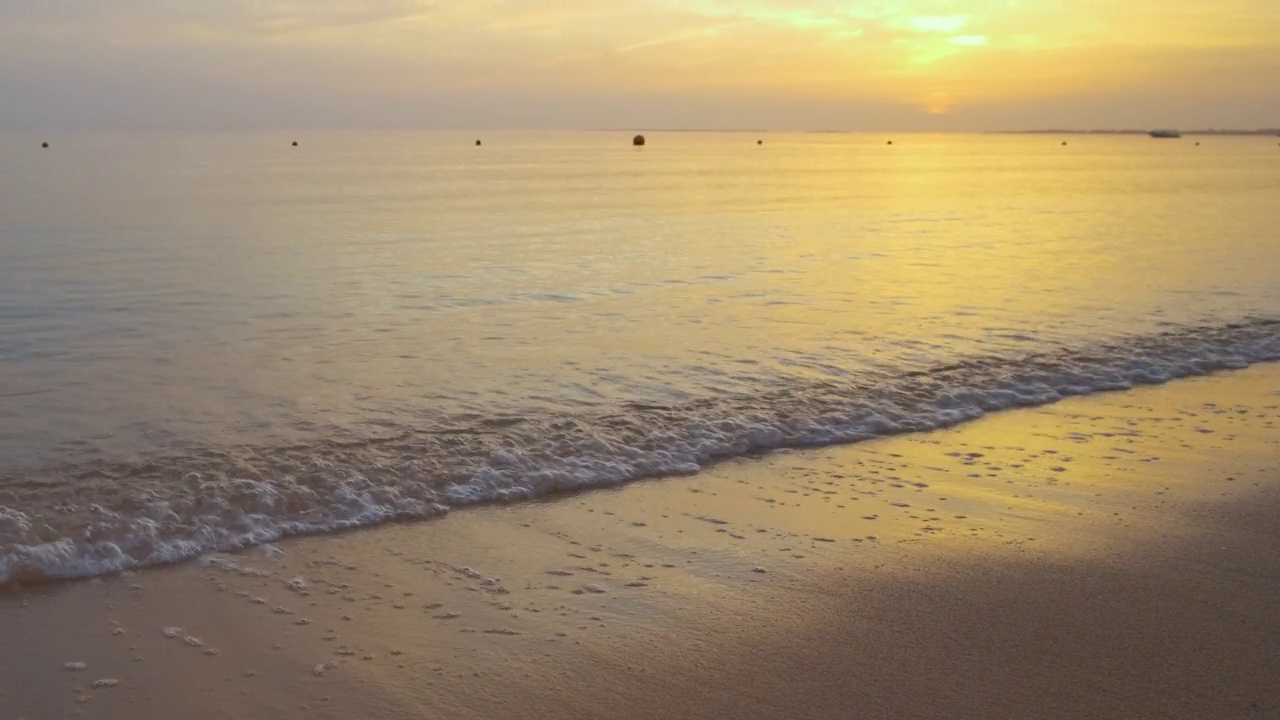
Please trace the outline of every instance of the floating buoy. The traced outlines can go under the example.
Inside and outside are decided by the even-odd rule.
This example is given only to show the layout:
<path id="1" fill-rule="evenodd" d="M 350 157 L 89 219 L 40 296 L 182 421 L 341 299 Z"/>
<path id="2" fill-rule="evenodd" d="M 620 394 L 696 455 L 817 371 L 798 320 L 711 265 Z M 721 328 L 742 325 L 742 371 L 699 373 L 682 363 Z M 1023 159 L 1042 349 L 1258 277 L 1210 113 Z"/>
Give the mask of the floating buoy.
<path id="1" fill-rule="evenodd" d="M 757 145 L 763 145 L 763 140 L 757 140 Z"/>
<path id="2" fill-rule="evenodd" d="M 49 148 L 49 143 L 47 142 L 42 142 L 42 146 L 41 147 L 45 149 Z"/>
<path id="3" fill-rule="evenodd" d="M 481 140 L 477 139 L 475 142 L 475 146 L 480 147 L 482 144 Z"/>
<path id="4" fill-rule="evenodd" d="M 890 141 L 887 141 L 887 145 L 893 145 L 893 141 L 892 140 L 888 140 Z"/>
<path id="5" fill-rule="evenodd" d="M 642 135 L 636 135 L 632 142 L 633 146 L 644 146 L 646 143 L 646 138 Z"/>
<path id="6" fill-rule="evenodd" d="M 1068 142 L 1066 141 L 1062 141 L 1062 146 L 1067 146 L 1068 144 Z"/>
<path id="7" fill-rule="evenodd" d="M 293 141 L 292 143 L 292 147 L 298 147 L 299 145 L 300 144 L 296 141 Z"/>

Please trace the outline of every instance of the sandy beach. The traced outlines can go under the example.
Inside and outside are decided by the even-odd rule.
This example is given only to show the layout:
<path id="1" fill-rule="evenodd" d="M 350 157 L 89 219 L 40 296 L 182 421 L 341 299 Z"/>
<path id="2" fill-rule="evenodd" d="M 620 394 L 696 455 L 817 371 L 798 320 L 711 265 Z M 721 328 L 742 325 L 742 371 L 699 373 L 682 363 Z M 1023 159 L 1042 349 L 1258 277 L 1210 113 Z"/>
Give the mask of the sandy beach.
<path id="1" fill-rule="evenodd" d="M 728 462 L 698 476 L 649 482 L 535 503 L 457 511 L 437 521 L 291 541 L 173 567 L 84 582 L 17 589 L 0 598 L 0 718 L 686 718 L 1280 718 L 1280 493 L 1280 367 L 1274 365 L 999 414 L 951 429 Z"/>

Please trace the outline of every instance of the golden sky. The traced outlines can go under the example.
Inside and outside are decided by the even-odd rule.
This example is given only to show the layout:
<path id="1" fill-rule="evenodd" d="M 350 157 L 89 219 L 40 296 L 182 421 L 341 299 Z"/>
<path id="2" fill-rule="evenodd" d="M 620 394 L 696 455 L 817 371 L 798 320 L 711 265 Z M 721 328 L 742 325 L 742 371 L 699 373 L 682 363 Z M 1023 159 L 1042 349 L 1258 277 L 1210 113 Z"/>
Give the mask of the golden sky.
<path id="1" fill-rule="evenodd" d="M 899 0 L 864 2 L 827 0 L 253 0 L 0 0 L 0 92 L 27 102 L 0 108 L 0 126 L 76 120 L 124 123 L 146 116 L 228 124 L 402 125 L 488 127 L 717 126 L 850 129 L 887 127 L 957 129 L 1116 125 L 1280 126 L 1280 0 Z"/>

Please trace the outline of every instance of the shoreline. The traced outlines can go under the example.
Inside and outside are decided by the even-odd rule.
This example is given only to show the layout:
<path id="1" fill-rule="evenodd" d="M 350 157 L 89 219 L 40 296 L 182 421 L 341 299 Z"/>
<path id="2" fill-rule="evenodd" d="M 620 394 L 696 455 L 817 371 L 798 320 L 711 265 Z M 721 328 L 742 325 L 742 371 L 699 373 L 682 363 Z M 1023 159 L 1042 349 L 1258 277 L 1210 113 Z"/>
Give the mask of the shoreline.
<path id="1" fill-rule="evenodd" d="M 315 448 L 300 459 L 277 465 L 278 447 L 251 447 L 238 458 L 211 462 L 192 448 L 160 465 L 153 462 L 90 467 L 89 472 L 109 476 L 110 483 L 49 485 L 37 501 L 30 492 L 20 510 L 14 492 L 0 492 L 0 517 L 9 532 L 0 560 L 0 586 L 93 577 L 184 562 L 212 552 L 233 552 L 271 542 L 402 522 L 425 521 L 460 509 L 565 496 L 581 491 L 706 472 L 719 464 L 762 453 L 844 446 L 962 425 L 999 412 L 1047 407 L 1071 398 L 1156 385 L 1275 361 L 1280 355 L 1273 330 L 1280 320 L 1256 318 L 1239 323 L 1192 327 L 1129 339 L 1123 353 L 1104 345 L 1012 358 L 981 358 L 871 382 L 851 382 L 836 393 L 823 383 L 801 383 L 776 389 L 766 402 L 745 396 L 683 408 L 643 407 L 624 423 L 613 423 L 609 412 L 580 416 L 567 432 L 547 427 L 545 417 L 508 432 L 479 425 L 435 433 L 409 434 L 376 443 L 378 451 L 351 455 L 345 447 Z M 323 469 L 332 462 L 343 467 L 330 473 Z"/>
<path id="2" fill-rule="evenodd" d="M 1266 717 L 1280 711 L 1280 610 L 1273 601 L 1280 570 L 1280 425 L 1280 364 L 1265 363 L 1243 370 L 995 413 L 957 427 L 722 462 L 693 477 L 645 482 L 515 505 L 478 507 L 426 522 L 293 539 L 232 554 L 102 579 L 19 589 L 0 595 L 0 614 L 13 634 L 0 653 L 0 717 L 227 717 L 836 718 Z"/>

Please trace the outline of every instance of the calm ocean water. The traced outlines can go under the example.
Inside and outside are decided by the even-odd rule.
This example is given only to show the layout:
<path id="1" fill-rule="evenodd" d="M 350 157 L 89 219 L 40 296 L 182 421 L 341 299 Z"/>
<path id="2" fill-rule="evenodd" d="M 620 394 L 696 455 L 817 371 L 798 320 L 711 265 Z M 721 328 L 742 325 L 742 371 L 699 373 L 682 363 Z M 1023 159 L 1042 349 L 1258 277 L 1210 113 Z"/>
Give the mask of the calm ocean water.
<path id="1" fill-rule="evenodd" d="M 431 516 L 461 505 L 692 472 L 712 461 L 760 449 L 826 444 L 950 424 L 998 409 L 1280 359 L 1280 152 L 1269 138 L 1154 141 L 1139 137 L 972 136 L 858 136 L 718 134 L 655 133 L 641 150 L 624 133 L 490 134 L 475 148 L 472 135 L 387 133 L 288 136 L 262 134 L 0 135 L 0 580 L 91 575 L 304 533 Z"/>

